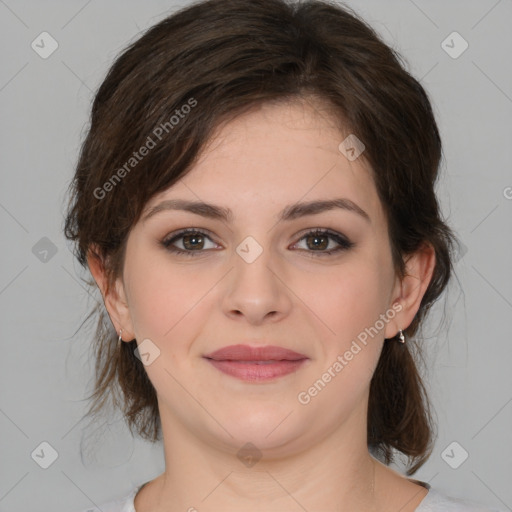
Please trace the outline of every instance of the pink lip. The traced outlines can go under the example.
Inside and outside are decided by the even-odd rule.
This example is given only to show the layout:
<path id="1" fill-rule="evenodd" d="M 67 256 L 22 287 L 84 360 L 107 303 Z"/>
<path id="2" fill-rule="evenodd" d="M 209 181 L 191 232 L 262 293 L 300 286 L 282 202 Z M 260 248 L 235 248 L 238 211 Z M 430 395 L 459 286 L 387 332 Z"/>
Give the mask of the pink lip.
<path id="1" fill-rule="evenodd" d="M 212 365 L 222 372 L 240 379 L 248 381 L 256 381 L 274 379 L 296 371 L 310 358 L 302 354 L 276 346 L 254 347 L 246 345 L 231 345 L 218 350 L 204 356 Z"/>
<path id="2" fill-rule="evenodd" d="M 276 346 L 270 346 L 252 347 L 248 345 L 239 344 L 224 347 L 211 353 L 205 355 L 204 357 L 211 359 L 218 360 L 247 361 L 258 361 L 281 360 L 295 361 L 308 358 L 306 355 L 295 352 L 291 350 Z"/>

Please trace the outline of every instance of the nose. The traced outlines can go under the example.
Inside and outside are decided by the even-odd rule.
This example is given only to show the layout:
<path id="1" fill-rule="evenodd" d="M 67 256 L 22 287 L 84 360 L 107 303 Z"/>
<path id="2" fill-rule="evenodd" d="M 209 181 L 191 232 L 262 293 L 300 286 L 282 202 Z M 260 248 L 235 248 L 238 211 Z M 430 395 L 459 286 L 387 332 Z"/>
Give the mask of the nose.
<path id="1" fill-rule="evenodd" d="M 249 258 L 245 259 L 236 252 L 233 257 L 234 267 L 227 277 L 227 283 L 222 304 L 224 313 L 236 320 L 247 322 L 254 325 L 260 325 L 269 319 L 276 322 L 286 317 L 290 312 L 292 306 L 291 291 L 286 282 L 286 272 L 283 266 L 279 264 L 277 258 L 272 258 L 269 250 L 265 250 L 253 261 Z"/>

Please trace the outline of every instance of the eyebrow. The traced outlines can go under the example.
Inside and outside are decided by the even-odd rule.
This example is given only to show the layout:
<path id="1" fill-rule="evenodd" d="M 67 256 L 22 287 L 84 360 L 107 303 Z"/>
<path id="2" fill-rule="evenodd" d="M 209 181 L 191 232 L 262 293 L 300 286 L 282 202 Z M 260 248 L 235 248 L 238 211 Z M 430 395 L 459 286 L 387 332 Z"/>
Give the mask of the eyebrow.
<path id="1" fill-rule="evenodd" d="M 340 209 L 353 212 L 364 218 L 367 222 L 372 223 L 368 214 L 354 202 L 346 198 L 337 198 L 329 200 L 320 200 L 293 204 L 286 207 L 279 214 L 278 221 L 290 221 L 305 216 L 317 214 L 335 209 Z M 163 201 L 149 209 L 143 218 L 143 222 L 161 212 L 170 210 L 187 211 L 208 218 L 229 222 L 233 219 L 233 213 L 229 208 L 221 207 L 216 205 L 203 202 L 178 199 L 172 199 Z"/>

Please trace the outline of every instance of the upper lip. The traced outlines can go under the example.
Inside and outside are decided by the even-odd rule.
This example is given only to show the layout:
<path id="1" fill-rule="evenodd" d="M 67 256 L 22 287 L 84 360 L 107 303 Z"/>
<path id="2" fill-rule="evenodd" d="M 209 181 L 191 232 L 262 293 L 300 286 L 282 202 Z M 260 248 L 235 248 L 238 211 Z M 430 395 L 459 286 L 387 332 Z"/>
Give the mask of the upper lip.
<path id="1" fill-rule="evenodd" d="M 203 356 L 210 359 L 219 360 L 257 361 L 280 360 L 288 360 L 293 361 L 307 359 L 307 356 L 285 348 L 271 345 L 254 347 L 248 345 L 238 344 L 224 347 Z"/>

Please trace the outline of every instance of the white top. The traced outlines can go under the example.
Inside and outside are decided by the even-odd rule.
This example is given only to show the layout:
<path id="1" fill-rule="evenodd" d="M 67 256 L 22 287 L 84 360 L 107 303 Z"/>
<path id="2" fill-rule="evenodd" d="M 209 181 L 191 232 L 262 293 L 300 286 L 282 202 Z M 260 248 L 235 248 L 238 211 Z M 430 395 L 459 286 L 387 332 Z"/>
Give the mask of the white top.
<path id="1" fill-rule="evenodd" d="M 504 510 L 488 507 L 472 501 L 454 498 L 448 496 L 431 488 L 429 484 L 422 482 L 418 482 L 429 490 L 416 509 L 416 512 L 505 512 Z M 135 496 L 141 487 L 146 484 L 141 484 L 130 491 L 130 493 L 116 500 L 105 503 L 96 507 L 86 509 L 80 512 L 136 512 L 134 505 L 134 500 Z"/>

